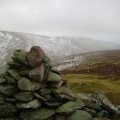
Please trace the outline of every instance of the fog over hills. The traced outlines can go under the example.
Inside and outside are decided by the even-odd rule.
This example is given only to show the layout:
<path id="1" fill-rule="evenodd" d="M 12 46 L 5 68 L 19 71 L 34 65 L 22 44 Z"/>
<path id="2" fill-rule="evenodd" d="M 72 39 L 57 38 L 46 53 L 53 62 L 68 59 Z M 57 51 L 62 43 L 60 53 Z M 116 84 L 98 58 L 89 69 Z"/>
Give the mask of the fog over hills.
<path id="1" fill-rule="evenodd" d="M 40 35 L 31 34 L 25 33 L 9 32 L 5 31 L 1 31 L 0 34 L 0 56 L 1 56 L 0 60 L 0 64 L 3 65 L 5 64 L 5 59 L 10 57 L 8 55 L 8 54 L 10 55 L 14 48 L 15 49 L 22 48 L 27 50 L 31 48 L 30 47 L 34 45 L 38 45 L 42 47 L 48 56 L 50 56 L 53 60 L 56 59 L 70 55 L 74 55 L 75 54 L 89 52 L 93 51 L 110 50 L 118 49 L 120 48 L 120 44 L 115 43 L 113 42 L 109 42 L 97 40 L 90 39 L 86 37 L 64 37 L 62 36 L 52 37 Z"/>

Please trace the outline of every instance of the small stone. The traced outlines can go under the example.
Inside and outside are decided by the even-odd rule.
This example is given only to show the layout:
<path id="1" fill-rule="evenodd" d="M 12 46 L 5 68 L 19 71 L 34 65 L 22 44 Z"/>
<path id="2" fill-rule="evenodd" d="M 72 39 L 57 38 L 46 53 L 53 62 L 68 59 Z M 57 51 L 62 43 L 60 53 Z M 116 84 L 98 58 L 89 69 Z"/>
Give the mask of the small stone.
<path id="1" fill-rule="evenodd" d="M 77 110 L 77 111 L 70 116 L 69 116 L 67 120 L 91 120 L 92 118 L 92 116 L 87 112 L 81 110 Z"/>
<path id="2" fill-rule="evenodd" d="M 91 96 L 91 94 L 85 94 L 79 93 L 78 96 L 84 103 L 87 108 L 93 109 L 97 111 L 100 111 L 102 109 L 100 105 L 101 104 L 98 104 L 94 101 L 93 100 Z"/>
<path id="3" fill-rule="evenodd" d="M 29 77 L 33 80 L 37 81 L 42 82 L 42 81 L 44 77 L 44 65 L 42 63 L 41 66 L 39 66 L 33 69 L 29 72 Z"/>
<path id="4" fill-rule="evenodd" d="M 109 118 L 110 117 L 108 112 L 104 110 L 100 111 L 97 115 L 97 117 L 103 118 L 104 117 L 105 117 Z"/>
<path id="5" fill-rule="evenodd" d="M 7 83 L 14 84 L 18 83 L 16 82 L 18 81 L 9 75 L 5 75 L 4 78 L 6 79 Z"/>
<path id="6" fill-rule="evenodd" d="M 100 118 L 96 117 L 91 120 L 112 120 L 108 118 L 103 117 L 105 118 Z M 116 118 L 116 120 L 117 120 L 117 119 Z"/>
<path id="7" fill-rule="evenodd" d="M 63 103 L 55 101 L 56 102 L 54 102 L 49 101 L 44 103 L 49 107 L 53 107 L 54 109 L 54 107 L 58 107 Z"/>
<path id="8" fill-rule="evenodd" d="M 0 93 L 4 94 L 5 95 L 9 96 L 13 95 L 16 90 L 16 88 L 14 86 L 10 85 L 0 85 Z"/>
<path id="9" fill-rule="evenodd" d="M 48 101 L 46 99 L 39 94 L 35 92 L 33 93 L 34 95 L 34 97 L 41 101 Z"/>
<path id="10" fill-rule="evenodd" d="M 77 96 L 71 92 L 68 88 L 64 87 L 60 87 L 59 89 L 54 89 L 52 90 L 53 94 L 61 100 L 61 99 L 64 100 L 76 101 L 77 100 Z"/>
<path id="11" fill-rule="evenodd" d="M 26 101 L 24 102 L 31 101 L 33 98 L 33 93 L 31 92 L 20 92 L 22 93 L 18 93 L 14 95 L 15 98 L 20 101 Z"/>
<path id="12" fill-rule="evenodd" d="M 26 57 L 27 53 L 27 52 L 21 49 L 16 49 L 18 50 L 15 50 L 13 54 L 14 56 L 11 58 L 16 62 L 22 64 L 27 65 Z"/>
<path id="13" fill-rule="evenodd" d="M 48 77 L 48 82 L 59 82 L 61 80 L 61 76 L 51 71 L 50 70 Z"/>
<path id="14" fill-rule="evenodd" d="M 6 82 L 6 78 L 5 80 L 2 74 L 0 76 L 0 84 Z"/>
<path id="15" fill-rule="evenodd" d="M 30 69 L 28 68 L 23 68 L 22 70 L 22 67 L 19 71 L 19 74 L 22 76 L 30 77 L 29 76 Z"/>
<path id="16" fill-rule="evenodd" d="M 4 101 L 11 103 L 16 103 L 16 99 L 11 97 L 12 98 L 4 98 Z"/>
<path id="17" fill-rule="evenodd" d="M 31 82 L 34 87 L 34 90 L 39 90 L 41 88 L 42 84 L 40 82 L 32 81 Z"/>
<path id="18" fill-rule="evenodd" d="M 45 56 L 45 54 L 43 50 L 38 46 L 33 46 L 29 52 L 27 54 L 26 58 L 27 62 L 30 67 L 35 68 L 36 66 L 40 66 Z"/>
<path id="19" fill-rule="evenodd" d="M 50 117 L 45 120 L 55 120 L 54 117 L 54 116 Z"/>
<path id="20" fill-rule="evenodd" d="M 78 109 L 77 104 L 74 102 L 70 102 L 72 101 L 65 103 L 59 107 L 56 111 L 58 114 L 63 114 L 68 115 L 72 113 L 76 110 Z"/>
<path id="21" fill-rule="evenodd" d="M 61 71 L 60 73 L 57 69 L 53 68 L 52 67 L 51 71 L 59 75 L 61 75 Z"/>
<path id="22" fill-rule="evenodd" d="M 36 120 L 32 118 L 33 112 L 36 110 L 32 110 L 30 109 L 28 110 L 22 110 L 20 113 L 20 117 L 19 115 L 20 119 L 21 120 Z"/>
<path id="23" fill-rule="evenodd" d="M 64 81 L 58 81 L 60 82 L 55 82 L 53 85 L 53 82 L 49 82 L 47 83 L 49 88 L 58 88 L 62 86 L 63 82 Z"/>
<path id="24" fill-rule="evenodd" d="M 20 68 L 25 67 L 21 64 L 19 64 L 14 61 L 11 61 L 6 64 L 11 68 L 18 69 L 22 69 Z"/>
<path id="25" fill-rule="evenodd" d="M 56 115 L 55 118 L 55 120 L 66 120 L 67 117 L 62 115 Z"/>
<path id="26" fill-rule="evenodd" d="M 79 98 L 78 97 L 76 102 L 79 110 L 83 108 L 85 105 L 83 101 Z"/>
<path id="27" fill-rule="evenodd" d="M 13 105 L 9 103 L 5 103 L 1 105 L 0 106 L 0 118 L 4 117 L 2 118 L 7 117 L 10 116 L 8 117 L 14 116 L 17 111 L 16 107 Z"/>
<path id="28" fill-rule="evenodd" d="M 18 81 L 18 87 L 20 90 L 27 91 L 34 91 L 35 89 L 35 87 L 30 80 L 26 78 L 22 78 L 22 79 Z"/>
<path id="29" fill-rule="evenodd" d="M 117 106 L 116 108 L 113 104 L 104 94 L 100 93 L 94 93 L 93 92 L 92 97 L 96 100 L 97 104 L 101 104 L 102 107 L 107 110 L 116 114 L 117 112 L 118 114 L 118 111 Z"/>
<path id="30" fill-rule="evenodd" d="M 53 65 L 50 58 L 49 57 L 45 55 L 44 59 L 43 60 L 43 64 L 44 62 L 45 66 L 52 67 Z"/>
<path id="31" fill-rule="evenodd" d="M 21 78 L 21 77 L 17 70 L 13 69 L 8 69 L 7 72 L 16 80 L 20 80 Z"/>
<path id="32" fill-rule="evenodd" d="M 51 90 L 46 88 L 42 89 L 40 91 L 41 96 L 42 95 L 51 94 Z"/>
<path id="33" fill-rule="evenodd" d="M 41 102 L 40 102 L 36 99 L 33 100 L 27 103 L 18 103 L 16 104 L 17 108 L 22 109 L 29 109 L 30 108 L 35 109 L 40 107 L 41 106 Z"/>
<path id="34" fill-rule="evenodd" d="M 89 113 L 93 116 L 97 115 L 96 114 L 96 111 L 92 109 L 87 108 L 83 108 L 83 110 Z"/>
<path id="35" fill-rule="evenodd" d="M 38 110 L 37 110 L 32 114 L 34 115 L 32 115 L 34 120 L 44 120 L 49 118 L 55 114 L 55 110 L 46 108 L 42 108 Z"/>

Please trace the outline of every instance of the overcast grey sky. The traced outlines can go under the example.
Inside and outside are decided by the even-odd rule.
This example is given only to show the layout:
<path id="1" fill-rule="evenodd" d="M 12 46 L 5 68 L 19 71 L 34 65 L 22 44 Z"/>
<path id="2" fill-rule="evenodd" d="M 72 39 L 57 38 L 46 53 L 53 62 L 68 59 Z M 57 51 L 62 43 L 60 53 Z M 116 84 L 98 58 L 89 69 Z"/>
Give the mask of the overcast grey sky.
<path id="1" fill-rule="evenodd" d="M 101 39 L 106 40 L 113 40 L 120 41 L 120 0 L 0 0 L 0 30 L 6 30 L 11 31 L 24 32 L 37 33 L 47 35 L 62 35 L 81 36 L 85 36 L 93 38 Z"/>

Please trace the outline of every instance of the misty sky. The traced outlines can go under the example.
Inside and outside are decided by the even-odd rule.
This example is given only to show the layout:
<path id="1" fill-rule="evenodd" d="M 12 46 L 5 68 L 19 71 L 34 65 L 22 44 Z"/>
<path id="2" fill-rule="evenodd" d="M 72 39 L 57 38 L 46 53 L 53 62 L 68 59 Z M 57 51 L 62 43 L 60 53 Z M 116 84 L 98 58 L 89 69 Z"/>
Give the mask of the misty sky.
<path id="1" fill-rule="evenodd" d="M 22 32 L 33 33 L 37 33 L 47 35 L 61 35 L 80 36 L 84 36 L 92 38 L 95 38 L 103 40 L 109 40 L 120 41 L 120 0 L 0 0 L 0 30 L 13 31 Z"/>

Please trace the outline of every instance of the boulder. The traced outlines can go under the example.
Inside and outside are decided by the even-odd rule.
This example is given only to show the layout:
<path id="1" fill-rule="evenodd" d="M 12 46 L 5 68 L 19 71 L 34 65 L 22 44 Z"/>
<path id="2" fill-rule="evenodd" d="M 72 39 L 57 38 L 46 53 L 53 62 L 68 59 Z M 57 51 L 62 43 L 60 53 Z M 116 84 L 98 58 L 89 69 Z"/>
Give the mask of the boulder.
<path id="1" fill-rule="evenodd" d="M 36 99 L 33 100 L 29 102 L 24 102 L 26 103 L 21 102 L 16 104 L 17 108 L 22 109 L 30 109 L 28 108 L 34 109 L 39 108 L 41 106 L 41 102 L 40 102 Z"/>
<path id="2" fill-rule="evenodd" d="M 21 78 L 21 77 L 17 70 L 13 69 L 8 69 L 7 72 L 16 80 L 20 80 Z"/>
<path id="3" fill-rule="evenodd" d="M 80 110 L 77 110 L 77 111 L 70 116 L 69 116 L 67 120 L 91 120 L 92 118 L 92 117 L 88 112 Z"/>
<path id="4" fill-rule="evenodd" d="M 26 58 L 27 62 L 30 67 L 35 68 L 37 66 L 41 65 L 41 63 L 42 63 L 45 56 L 45 54 L 43 50 L 38 46 L 33 46 L 29 52 L 27 54 Z"/>
<path id="5" fill-rule="evenodd" d="M 12 56 L 13 61 L 14 61 L 19 64 L 22 64 L 27 65 L 26 56 L 27 52 L 26 51 L 21 49 L 18 49 L 14 51 L 13 54 L 13 58 Z"/>
<path id="6" fill-rule="evenodd" d="M 118 113 L 119 109 L 118 111 L 117 107 L 115 107 L 112 103 L 106 96 L 107 95 L 105 95 L 101 93 L 93 93 L 92 96 L 95 100 L 97 104 L 101 104 L 102 107 L 105 107 L 103 108 L 111 112 Z"/>
<path id="7" fill-rule="evenodd" d="M 61 76 L 58 74 L 54 72 L 50 71 L 48 77 L 47 81 L 50 82 L 59 82 L 61 80 Z"/>
<path id="8" fill-rule="evenodd" d="M 42 81 L 44 77 L 44 65 L 42 63 L 41 66 L 39 66 L 33 69 L 29 72 L 29 77 L 33 80 L 37 81 L 42 82 Z"/>
<path id="9" fill-rule="evenodd" d="M 6 82 L 6 79 L 4 79 L 4 75 L 1 74 L 0 77 L 0 84 Z"/>
<path id="10" fill-rule="evenodd" d="M 35 87 L 30 80 L 26 78 L 22 78 L 22 79 L 18 81 L 18 88 L 23 91 L 34 91 L 35 89 Z"/>
<path id="11" fill-rule="evenodd" d="M 15 87 L 11 85 L 0 85 L 0 93 L 7 96 L 12 96 L 16 90 L 16 87 Z"/>
<path id="12" fill-rule="evenodd" d="M 29 92 L 21 92 L 19 93 L 18 93 L 14 95 L 15 99 L 18 99 L 16 100 L 27 102 L 32 100 L 33 98 L 33 93 Z"/>
<path id="13" fill-rule="evenodd" d="M 49 118 L 55 114 L 55 110 L 53 109 L 46 108 L 42 108 L 40 109 L 39 109 L 34 112 L 33 113 L 32 118 L 33 116 L 33 120 L 45 120 Z"/>
<path id="14" fill-rule="evenodd" d="M 68 115 L 72 113 L 76 110 L 78 109 L 78 107 L 76 103 L 74 102 L 70 102 L 72 101 L 65 103 L 59 107 L 58 108 L 56 111 L 58 114 L 63 114 Z"/>

